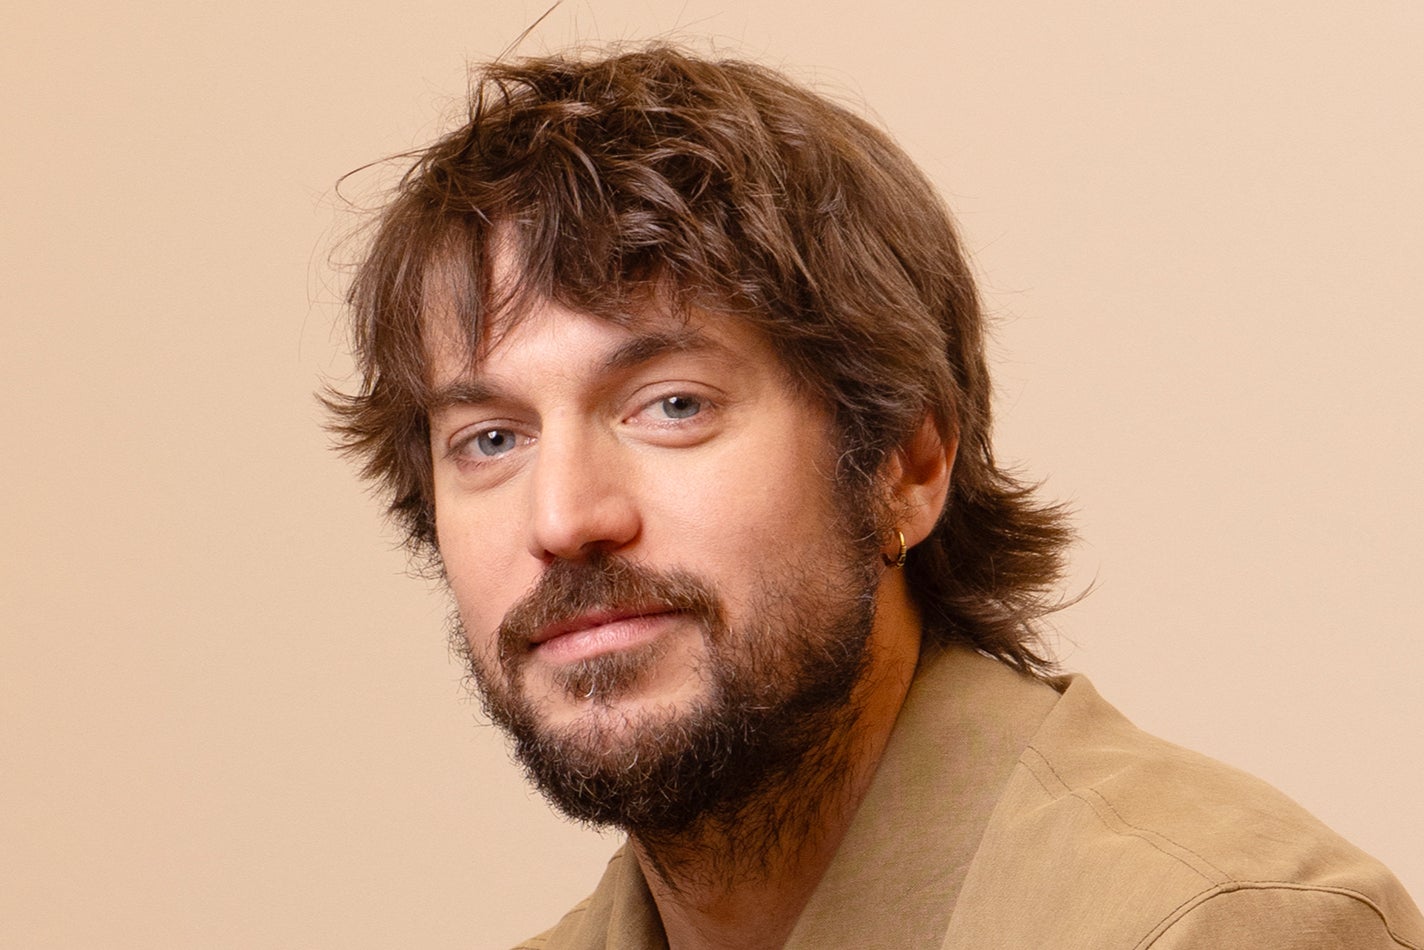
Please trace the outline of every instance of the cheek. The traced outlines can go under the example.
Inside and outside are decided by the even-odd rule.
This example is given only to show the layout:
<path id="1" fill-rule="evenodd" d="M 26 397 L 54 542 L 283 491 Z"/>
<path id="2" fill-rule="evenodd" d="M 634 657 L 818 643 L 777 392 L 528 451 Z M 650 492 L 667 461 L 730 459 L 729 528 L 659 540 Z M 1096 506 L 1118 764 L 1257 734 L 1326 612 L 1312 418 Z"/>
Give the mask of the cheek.
<path id="1" fill-rule="evenodd" d="M 750 453 L 727 451 L 706 453 L 696 458 L 668 457 L 662 471 L 648 472 L 638 480 L 646 529 L 665 524 L 674 545 L 681 536 L 689 544 L 710 545 L 715 551 L 725 545 L 754 544 L 753 538 L 770 530 L 767 525 L 776 519 L 775 512 L 781 500 L 771 472 L 749 461 Z"/>
<path id="2" fill-rule="evenodd" d="M 657 531 L 656 548 L 667 553 L 662 560 L 717 577 L 727 595 L 740 599 L 733 587 L 755 585 L 757 577 L 781 564 L 825 556 L 831 535 L 831 484 L 816 461 L 814 451 L 819 445 L 797 445 L 794 431 L 784 441 L 752 451 L 736 451 L 705 459 L 694 474 L 686 471 L 664 473 L 659 483 L 676 487 L 676 491 L 658 493 L 656 511 L 644 521 L 651 537 Z"/>
<path id="3" fill-rule="evenodd" d="M 436 533 L 446 581 L 455 601 L 468 636 L 477 650 L 482 650 L 509 608 L 533 584 L 534 578 L 519 576 L 518 537 L 507 518 L 500 531 L 491 530 L 479 514 L 456 506 L 441 506 L 437 496 Z"/>

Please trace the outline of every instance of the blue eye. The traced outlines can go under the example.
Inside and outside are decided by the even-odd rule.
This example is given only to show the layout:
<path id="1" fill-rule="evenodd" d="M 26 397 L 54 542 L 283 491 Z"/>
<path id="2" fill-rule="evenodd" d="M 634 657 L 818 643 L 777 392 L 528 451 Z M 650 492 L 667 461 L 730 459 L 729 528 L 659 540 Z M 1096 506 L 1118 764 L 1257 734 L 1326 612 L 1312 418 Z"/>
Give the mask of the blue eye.
<path id="1" fill-rule="evenodd" d="M 513 449 L 516 443 L 516 435 L 509 430 L 495 429 L 489 429 L 478 433 L 470 442 L 479 454 L 488 457 L 492 457 L 504 454 Z"/>
<path id="2" fill-rule="evenodd" d="M 661 399 L 660 406 L 665 416 L 670 419 L 687 419 L 696 415 L 702 410 L 702 401 L 694 397 L 683 395 L 675 395 Z"/>

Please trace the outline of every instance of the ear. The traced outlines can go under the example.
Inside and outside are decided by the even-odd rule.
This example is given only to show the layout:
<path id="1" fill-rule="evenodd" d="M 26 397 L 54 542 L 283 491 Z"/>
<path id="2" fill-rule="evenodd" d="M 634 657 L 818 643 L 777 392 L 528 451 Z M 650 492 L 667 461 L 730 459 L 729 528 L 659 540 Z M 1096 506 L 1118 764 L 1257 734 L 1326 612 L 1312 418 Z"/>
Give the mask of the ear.
<path id="1" fill-rule="evenodd" d="M 916 432 L 886 460 L 886 485 L 895 521 L 893 526 L 903 534 L 907 546 L 918 544 L 929 535 L 937 523 L 945 505 L 958 443 L 957 432 L 952 432 L 946 437 L 941 436 L 932 415 L 927 413 Z"/>

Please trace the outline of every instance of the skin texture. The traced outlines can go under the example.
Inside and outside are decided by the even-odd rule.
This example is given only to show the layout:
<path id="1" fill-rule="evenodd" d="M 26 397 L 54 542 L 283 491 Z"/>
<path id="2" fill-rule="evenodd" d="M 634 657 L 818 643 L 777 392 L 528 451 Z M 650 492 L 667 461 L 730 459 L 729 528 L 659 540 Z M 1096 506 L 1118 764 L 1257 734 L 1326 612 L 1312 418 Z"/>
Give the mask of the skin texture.
<path id="1" fill-rule="evenodd" d="M 605 369 L 605 360 L 634 335 L 603 322 L 549 305 L 517 326 L 483 362 L 480 379 L 490 398 L 453 405 L 431 416 L 437 520 L 441 555 L 477 660 L 486 668 L 496 665 L 494 631 L 516 599 L 556 560 L 583 560 L 598 550 L 665 569 L 690 569 L 716 583 L 733 626 L 755 598 L 758 566 L 791 536 L 827 539 L 831 504 L 796 504 L 799 498 L 824 496 L 825 422 L 818 411 L 793 399 L 766 361 L 738 361 L 750 342 L 724 330 L 706 349 L 670 352 L 628 368 Z M 705 688 L 698 668 L 706 652 L 699 629 L 676 614 L 622 619 L 587 626 L 538 646 L 524 664 L 524 693 L 551 727 L 595 718 L 635 720 L 694 702 Z M 662 655 L 614 705 L 593 704 L 567 694 L 556 683 L 559 667 L 604 651 L 635 648 L 656 642 Z M 687 419 L 669 418 L 667 399 L 700 400 L 701 409 Z M 437 380 L 455 368 L 437 363 Z"/>
<path id="2" fill-rule="evenodd" d="M 525 702 L 542 730 L 582 740 L 585 754 L 610 754 L 675 724 L 714 698 L 710 668 L 749 651 L 736 637 L 778 635 L 764 615 L 780 599 L 834 597 L 835 564 L 852 550 L 830 482 L 832 438 L 825 409 L 789 384 L 770 345 L 732 317 L 694 313 L 687 321 L 654 313 L 623 327 L 545 301 L 470 361 L 454 319 L 434 315 L 428 339 L 438 400 L 430 418 L 438 545 L 475 669 L 486 694 Z M 800 802 L 796 832 L 766 840 L 756 866 L 727 866 L 727 829 L 698 825 L 677 841 L 633 839 L 673 947 L 773 947 L 783 941 L 830 859 L 870 779 L 911 679 L 921 634 L 900 572 L 886 569 L 862 544 L 859 556 L 874 607 L 864 670 L 849 700 L 855 715 L 816 760 L 838 780 L 813 784 L 817 800 Z M 728 642 L 714 650 L 705 625 L 686 613 L 618 603 L 544 626 L 513 649 L 500 641 L 500 624 L 554 566 L 606 556 L 657 571 L 692 573 L 715 591 Z M 911 546 L 930 532 L 943 504 L 953 455 L 927 424 L 887 465 L 883 476 L 898 528 Z M 578 665 L 617 667 L 590 695 L 588 677 L 570 674 Z M 813 625 L 779 635 L 813 640 L 824 633 Z M 893 536 L 876 546 L 892 556 L 899 548 Z M 771 666 L 771 688 L 781 689 L 779 667 Z"/>

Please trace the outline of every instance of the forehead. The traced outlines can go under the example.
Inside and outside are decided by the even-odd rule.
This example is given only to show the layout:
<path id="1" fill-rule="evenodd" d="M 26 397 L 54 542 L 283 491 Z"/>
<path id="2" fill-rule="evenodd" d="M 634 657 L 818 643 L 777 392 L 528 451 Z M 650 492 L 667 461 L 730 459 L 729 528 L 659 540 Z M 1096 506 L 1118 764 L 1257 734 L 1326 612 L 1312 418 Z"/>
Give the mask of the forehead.
<path id="1" fill-rule="evenodd" d="M 698 309 L 678 313 L 656 307 L 615 318 L 575 310 L 553 301 L 536 300 L 513 313 L 501 314 L 476 331 L 454 308 L 433 308 L 426 324 L 425 343 L 428 384 L 437 391 L 455 381 L 532 373 L 552 377 L 613 375 L 647 366 L 661 359 L 682 356 L 696 357 L 702 365 L 730 370 L 752 370 L 786 384 L 790 378 L 764 333 L 742 317 Z"/>
<path id="2" fill-rule="evenodd" d="M 749 364 L 765 364 L 789 383 L 790 377 L 762 328 L 746 317 L 709 308 L 674 305 L 671 293 L 620 303 L 599 314 L 568 306 L 524 285 L 518 267 L 519 252 L 507 237 L 495 234 L 483 276 L 478 266 L 447 259 L 432 266 L 426 276 L 421 310 L 420 331 L 426 386 L 434 390 L 453 380 L 486 374 L 514 351 L 527 351 L 531 342 L 542 342 L 545 355 L 572 368 L 594 357 L 613 366 L 637 364 L 667 353 L 696 351 Z"/>

